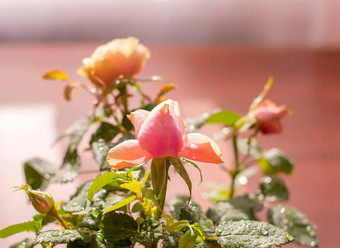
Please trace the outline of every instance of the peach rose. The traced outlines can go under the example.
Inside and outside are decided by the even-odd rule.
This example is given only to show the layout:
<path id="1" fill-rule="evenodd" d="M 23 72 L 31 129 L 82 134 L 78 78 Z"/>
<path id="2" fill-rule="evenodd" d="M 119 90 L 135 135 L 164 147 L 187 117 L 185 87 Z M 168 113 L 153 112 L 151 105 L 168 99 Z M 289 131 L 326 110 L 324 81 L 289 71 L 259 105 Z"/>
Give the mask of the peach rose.
<path id="1" fill-rule="evenodd" d="M 146 61 L 150 56 L 150 52 L 148 48 L 141 44 L 139 44 L 139 40 L 135 38 L 130 37 L 125 39 L 115 39 L 104 45 L 99 46 L 93 53 L 90 58 L 85 58 L 83 61 L 83 67 L 79 71 L 80 74 L 88 78 L 99 87 L 106 87 L 111 86 L 116 79 L 120 76 L 127 77 L 131 77 L 142 70 Z"/>
<path id="2" fill-rule="evenodd" d="M 267 100 L 257 105 L 256 105 L 252 111 L 252 115 L 253 115 L 256 121 L 258 127 L 260 131 L 264 134 L 281 133 L 282 131 L 282 127 L 280 123 L 280 119 L 285 116 L 289 114 L 290 114 L 290 110 L 285 106 L 284 105 L 278 106 L 273 102 L 269 100 Z"/>

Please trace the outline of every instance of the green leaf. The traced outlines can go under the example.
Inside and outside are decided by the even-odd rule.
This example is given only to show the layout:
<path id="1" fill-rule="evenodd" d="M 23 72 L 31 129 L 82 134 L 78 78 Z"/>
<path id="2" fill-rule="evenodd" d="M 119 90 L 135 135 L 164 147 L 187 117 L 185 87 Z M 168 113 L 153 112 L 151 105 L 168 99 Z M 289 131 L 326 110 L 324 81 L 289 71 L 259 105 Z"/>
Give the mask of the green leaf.
<path id="1" fill-rule="evenodd" d="M 179 246 L 179 241 L 182 235 L 183 235 L 182 232 L 176 231 L 170 231 L 172 232 L 167 231 L 164 233 L 163 242 L 163 248 L 178 248 Z"/>
<path id="2" fill-rule="evenodd" d="M 135 220 L 130 216 L 126 214 L 113 212 L 112 212 L 105 214 L 102 221 L 102 225 L 101 229 L 105 239 L 110 243 L 110 242 L 115 243 L 118 241 L 128 239 L 134 236 L 137 232 L 138 226 Z"/>
<path id="3" fill-rule="evenodd" d="M 94 246 L 90 246 L 93 244 L 89 243 L 79 240 L 77 240 L 73 242 L 67 244 L 66 248 L 91 248 Z"/>
<path id="4" fill-rule="evenodd" d="M 201 183 L 203 181 L 203 177 L 202 172 L 199 166 L 194 162 L 188 159 L 182 158 L 183 161 L 188 163 L 192 165 L 199 171 L 200 175 L 200 179 Z"/>
<path id="5" fill-rule="evenodd" d="M 231 204 L 236 208 L 240 210 L 246 214 L 250 219 L 255 219 L 255 213 L 261 211 L 263 208 L 263 203 L 259 202 L 255 196 L 246 194 L 232 199 L 228 201 Z"/>
<path id="6" fill-rule="evenodd" d="M 207 119 L 206 123 L 217 123 L 226 125 L 231 126 L 238 120 L 240 119 L 240 117 L 237 113 L 229 111 L 225 111 L 224 110 L 214 113 Z"/>
<path id="7" fill-rule="evenodd" d="M 133 181 L 129 182 L 126 183 L 122 184 L 121 183 L 121 188 L 127 189 L 137 194 L 139 194 L 140 193 L 142 189 L 143 183 L 138 181 Z"/>
<path id="8" fill-rule="evenodd" d="M 82 211 L 74 213 L 72 214 L 74 215 L 82 213 L 86 214 L 76 220 L 80 221 L 78 222 L 78 226 L 84 228 L 88 228 L 91 230 L 99 230 L 99 226 L 101 222 L 102 215 L 101 211 L 97 208 L 95 207 L 89 206 L 82 212 Z"/>
<path id="9" fill-rule="evenodd" d="M 180 220 L 174 223 L 166 229 L 171 232 L 172 231 L 179 231 L 183 229 L 184 227 L 188 227 L 190 224 L 188 220 Z"/>
<path id="10" fill-rule="evenodd" d="M 110 193 L 109 197 L 106 199 L 104 205 L 102 207 L 103 212 L 104 212 L 113 206 L 130 197 L 135 196 L 132 194 L 116 194 L 113 192 L 114 193 Z M 125 211 L 126 211 L 126 207 L 123 207 L 118 210 Z"/>
<path id="11" fill-rule="evenodd" d="M 45 190 L 49 183 L 52 176 L 54 176 L 57 170 L 57 166 L 43 159 L 39 158 L 34 158 L 29 160 L 24 163 L 24 168 L 26 180 L 26 183 L 30 185 L 34 190 L 40 189 L 41 190 Z"/>
<path id="12" fill-rule="evenodd" d="M 56 143 L 65 137 L 70 137 L 71 139 L 71 144 L 78 144 L 81 140 L 84 134 L 87 130 L 91 124 L 91 117 L 90 115 L 86 115 L 81 119 L 75 122 L 69 127 L 57 138 Z"/>
<path id="13" fill-rule="evenodd" d="M 124 115 L 122 119 L 122 124 L 124 128 L 128 131 L 132 131 L 134 128 L 133 124 L 131 122 L 127 117 L 127 115 Z M 135 136 L 130 137 L 133 139 L 134 137 Z"/>
<path id="14" fill-rule="evenodd" d="M 266 175 L 271 175 L 276 174 L 280 172 L 290 175 L 293 169 L 294 164 L 286 154 L 280 150 L 276 148 L 274 148 L 269 150 L 265 153 L 263 158 L 258 159 L 258 162 Z"/>
<path id="15" fill-rule="evenodd" d="M 95 179 L 93 181 L 88 191 L 87 199 L 91 201 L 92 201 L 93 197 L 95 194 L 97 192 L 106 185 L 115 181 L 119 181 L 124 182 L 126 181 L 126 176 L 123 174 L 116 172 L 108 172 L 102 174 Z"/>
<path id="16" fill-rule="evenodd" d="M 277 177 L 270 177 L 268 176 L 263 178 L 260 182 L 259 189 L 259 194 L 261 194 L 267 202 L 268 201 L 272 202 L 287 201 L 289 198 L 289 193 L 287 188 L 283 180 Z"/>
<path id="17" fill-rule="evenodd" d="M 137 83 L 134 83 L 130 81 L 129 84 L 136 89 L 139 94 L 141 97 L 140 105 L 143 106 L 144 106 L 145 102 L 144 101 L 145 96 L 142 89 L 141 88 Z"/>
<path id="18" fill-rule="evenodd" d="M 54 80 L 67 81 L 69 80 L 68 75 L 64 72 L 60 70 L 52 70 L 47 72 L 43 75 L 43 79 L 50 79 Z"/>
<path id="19" fill-rule="evenodd" d="M 73 124 L 60 135 L 56 142 L 65 137 L 70 137 L 70 143 L 68 148 L 65 154 L 61 168 L 53 179 L 54 182 L 64 183 L 72 181 L 78 175 L 80 166 L 79 157 L 77 153 L 77 148 L 82 139 L 83 136 L 86 132 L 91 124 L 92 116 L 87 115 L 78 121 Z"/>
<path id="20" fill-rule="evenodd" d="M 179 239 L 179 248 L 193 248 L 195 246 L 196 240 L 196 236 L 194 232 L 190 229 Z"/>
<path id="21" fill-rule="evenodd" d="M 83 210 L 86 206 L 90 204 L 90 202 L 87 202 L 87 200 L 86 195 L 91 185 L 91 182 L 86 182 L 77 188 L 76 192 L 74 194 L 71 198 L 63 207 L 64 210 L 70 212 L 75 212 Z"/>
<path id="22" fill-rule="evenodd" d="M 38 233 L 34 241 L 38 244 L 45 243 L 60 244 L 71 243 L 69 242 L 79 241 L 90 242 L 94 234 L 89 230 L 87 229 L 84 229 L 80 230 L 55 230 L 42 232 Z"/>
<path id="23" fill-rule="evenodd" d="M 92 149 L 92 153 L 93 157 L 99 166 L 101 171 L 105 170 L 109 170 L 110 168 L 110 166 L 106 160 L 110 147 L 103 141 L 99 141 L 97 142 L 93 142 L 91 147 Z"/>
<path id="24" fill-rule="evenodd" d="M 189 190 L 190 195 L 190 199 L 191 199 L 192 189 L 192 183 L 190 178 L 181 160 L 182 159 L 176 158 L 172 158 L 170 159 L 169 159 L 171 163 L 175 168 L 178 174 L 180 175 L 187 185 Z"/>
<path id="25" fill-rule="evenodd" d="M 96 193 L 93 198 L 93 200 L 91 203 L 87 198 L 87 194 L 92 182 L 85 182 L 80 186 L 78 187 L 76 192 L 75 193 L 68 202 L 67 201 L 63 207 L 64 210 L 69 212 L 73 212 L 73 214 L 81 215 L 94 214 L 93 210 L 101 210 L 101 208 L 108 193 L 106 190 L 101 190 Z"/>
<path id="26" fill-rule="evenodd" d="M 21 223 L 12 225 L 0 230 L 0 238 L 6 238 L 12 235 L 22 232 L 37 232 L 41 230 L 42 226 L 40 222 L 38 221 L 29 221 L 27 222 Z"/>
<path id="27" fill-rule="evenodd" d="M 150 200 L 160 209 L 161 209 L 161 208 L 157 199 L 156 198 L 154 191 L 155 190 L 144 188 L 143 187 L 142 192 L 143 197 L 144 197 Z"/>
<path id="28" fill-rule="evenodd" d="M 90 247 L 88 248 L 114 248 L 114 244 L 108 244 L 105 240 L 102 233 L 100 231 L 96 236 L 96 237 L 92 242 Z M 74 248 L 78 248 L 76 245 Z"/>
<path id="29" fill-rule="evenodd" d="M 195 202 L 191 201 L 190 200 L 189 204 L 184 205 L 181 209 L 181 211 L 178 219 L 183 220 L 188 220 L 190 224 L 192 224 L 199 223 L 199 224 L 202 228 L 206 236 L 214 236 L 215 234 L 215 228 L 212 221 L 208 218 L 202 210 L 201 206 Z"/>
<path id="30" fill-rule="evenodd" d="M 86 115 L 85 117 L 73 124 L 66 130 L 60 135 L 56 142 L 65 137 L 70 137 L 70 143 L 63 159 L 61 168 L 53 179 L 54 182 L 64 183 L 72 181 L 78 175 L 80 166 L 79 157 L 77 153 L 77 148 L 82 139 L 83 135 L 85 134 L 92 122 L 91 123 L 92 116 Z"/>
<path id="31" fill-rule="evenodd" d="M 247 214 L 230 203 L 228 202 L 218 202 L 217 204 L 212 207 L 209 208 L 207 213 L 207 217 L 213 221 L 215 223 L 219 223 L 220 221 L 239 220 L 243 220 L 251 218 L 247 215 Z"/>
<path id="32" fill-rule="evenodd" d="M 133 195 L 134 196 L 131 196 L 122 200 L 111 207 L 105 210 L 105 214 L 118 209 L 127 205 L 137 199 L 137 196 Z"/>
<path id="33" fill-rule="evenodd" d="M 43 226 L 44 226 L 55 221 L 55 218 L 52 216 L 48 214 L 37 214 L 33 216 L 33 219 L 36 221 L 40 221 L 42 225 Z"/>
<path id="34" fill-rule="evenodd" d="M 17 243 L 10 246 L 9 248 L 33 248 L 34 246 L 34 241 L 32 239 L 28 238 L 25 239 Z"/>
<path id="35" fill-rule="evenodd" d="M 138 202 L 135 203 L 131 210 L 132 213 L 136 213 L 142 211 L 144 210 L 142 209 L 144 209 L 142 204 L 138 201 Z"/>
<path id="36" fill-rule="evenodd" d="M 206 248 L 213 247 L 218 247 L 216 245 L 214 246 L 211 244 L 211 246 L 207 245 L 207 243 L 205 242 L 196 242 L 196 243 L 194 247 L 195 248 Z"/>
<path id="37" fill-rule="evenodd" d="M 160 194 L 163 190 L 165 185 L 166 185 L 168 177 L 168 169 L 166 159 L 162 159 L 154 158 L 152 159 L 151 168 L 151 173 L 152 185 L 155 193 L 158 198 Z"/>
<path id="38" fill-rule="evenodd" d="M 208 209 L 207 216 L 215 223 L 219 223 L 220 221 L 239 220 L 252 219 L 256 219 L 255 213 L 263 209 L 263 203 L 259 202 L 254 196 L 250 195 L 243 195 L 232 199 L 228 201 L 222 201 L 218 203 L 212 207 Z"/>
<path id="39" fill-rule="evenodd" d="M 187 196 L 176 196 L 172 198 L 171 198 L 169 202 L 168 201 L 168 205 L 171 215 L 176 217 L 179 218 L 181 211 L 182 207 L 183 207 L 188 203 L 189 199 L 189 197 Z"/>
<path id="40" fill-rule="evenodd" d="M 197 238 L 199 242 L 204 242 L 205 238 L 205 235 L 203 230 L 200 224 L 199 223 L 195 223 L 192 225 L 192 229 L 193 227 L 195 232 L 196 238 Z"/>
<path id="41" fill-rule="evenodd" d="M 97 230 L 99 229 L 98 225 L 100 224 L 102 215 L 101 211 L 104 200 L 109 192 L 103 189 L 97 192 L 93 198 L 93 200 L 91 203 L 87 198 L 87 193 L 90 186 L 92 182 L 87 182 L 82 184 L 72 196 L 70 200 L 64 204 L 62 209 L 59 210 L 60 215 L 66 219 L 69 222 L 78 227 L 89 228 L 92 230 Z M 68 212 L 72 212 L 71 214 Z"/>
<path id="42" fill-rule="evenodd" d="M 98 128 L 95 133 L 93 133 L 91 138 L 90 143 L 91 144 L 100 140 L 102 140 L 105 142 L 109 142 L 113 140 L 121 131 L 119 127 L 113 125 L 107 122 L 102 122 Z"/>
<path id="43" fill-rule="evenodd" d="M 77 153 L 77 147 L 72 144 L 70 144 L 65 154 L 61 168 L 62 169 L 59 169 L 57 173 L 52 179 L 53 182 L 61 183 L 65 183 L 73 181 L 78 175 L 79 174 L 80 164 L 79 157 Z"/>
<path id="44" fill-rule="evenodd" d="M 163 235 L 163 226 L 161 221 L 153 218 L 149 219 L 146 219 L 141 223 L 139 228 L 139 232 L 137 236 L 137 241 L 142 244 L 148 247 L 152 244 L 157 242 Z"/>
<path id="45" fill-rule="evenodd" d="M 80 164 L 78 160 L 78 155 L 77 158 L 76 163 L 72 164 L 68 163 L 63 166 L 62 167 L 62 168 L 58 170 L 55 176 L 51 178 L 51 181 L 55 183 L 66 183 L 71 182 L 78 176 L 80 167 Z"/>
<path id="46" fill-rule="evenodd" d="M 270 223 L 285 230 L 289 233 L 294 236 L 296 243 L 305 246 L 318 247 L 319 243 L 318 239 L 315 225 L 301 212 L 295 208 L 283 205 L 278 205 L 268 210 L 268 219 Z"/>
<path id="47" fill-rule="evenodd" d="M 218 226 L 216 230 L 218 238 L 217 239 L 218 244 L 223 248 L 241 248 L 270 248 L 274 245 L 279 246 L 286 244 L 290 242 L 294 239 L 291 235 L 283 230 L 268 223 L 256 221 L 248 220 L 242 220 L 240 221 L 235 221 L 223 222 Z"/>

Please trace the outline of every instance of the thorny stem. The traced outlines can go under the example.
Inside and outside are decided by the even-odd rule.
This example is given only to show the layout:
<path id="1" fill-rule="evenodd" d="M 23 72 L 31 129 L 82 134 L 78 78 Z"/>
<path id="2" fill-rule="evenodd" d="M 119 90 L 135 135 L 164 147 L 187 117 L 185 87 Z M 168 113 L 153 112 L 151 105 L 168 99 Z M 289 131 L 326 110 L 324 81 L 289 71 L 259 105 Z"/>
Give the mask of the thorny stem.
<path id="1" fill-rule="evenodd" d="M 239 170 L 239 161 L 237 141 L 238 134 L 237 131 L 233 130 L 232 136 L 232 140 L 234 152 L 235 168 L 235 170 L 230 172 L 232 179 L 229 192 L 229 199 L 233 198 L 235 189 L 235 182 L 236 178 L 240 171 Z"/>
<path id="2" fill-rule="evenodd" d="M 252 160 L 249 164 L 244 164 L 247 160 L 249 158 L 251 146 L 252 139 L 257 135 L 259 130 L 257 128 L 252 134 L 248 136 L 247 141 L 247 150 L 246 154 L 242 160 L 240 162 L 239 160 L 238 147 L 237 142 L 238 134 L 236 130 L 233 130 L 232 134 L 232 138 L 234 153 L 235 166 L 235 170 L 230 172 L 231 178 L 232 176 L 232 181 L 230 186 L 229 195 L 229 199 L 233 198 L 235 190 L 235 184 L 236 178 L 241 171 L 247 167 L 252 163 Z"/>
<path id="3" fill-rule="evenodd" d="M 59 214 L 57 209 L 54 207 L 47 213 L 49 214 L 57 219 L 59 223 L 63 229 L 71 229 L 68 225 L 62 218 Z"/>
<path id="4" fill-rule="evenodd" d="M 243 158 L 240 163 L 242 165 L 246 162 L 250 155 L 251 145 L 252 139 L 258 134 L 259 130 L 260 129 L 256 129 L 252 134 L 248 136 L 247 141 L 247 150 L 246 154 Z"/>

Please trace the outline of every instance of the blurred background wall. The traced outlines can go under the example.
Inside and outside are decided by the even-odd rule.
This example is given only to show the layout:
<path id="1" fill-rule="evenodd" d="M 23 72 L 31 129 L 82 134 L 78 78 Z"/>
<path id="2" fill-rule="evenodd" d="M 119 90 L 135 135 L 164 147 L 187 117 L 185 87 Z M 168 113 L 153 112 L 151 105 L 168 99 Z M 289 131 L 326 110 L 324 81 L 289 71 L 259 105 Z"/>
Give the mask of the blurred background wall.
<path id="1" fill-rule="evenodd" d="M 151 44 L 185 43 L 190 44 L 223 43 L 242 45 L 332 48 L 340 46 L 340 1 L 332 0 L 205 0 L 45 0 L 0 0 L 0 41 L 63 41 L 110 40 L 115 37 L 137 36 L 144 42 Z"/>

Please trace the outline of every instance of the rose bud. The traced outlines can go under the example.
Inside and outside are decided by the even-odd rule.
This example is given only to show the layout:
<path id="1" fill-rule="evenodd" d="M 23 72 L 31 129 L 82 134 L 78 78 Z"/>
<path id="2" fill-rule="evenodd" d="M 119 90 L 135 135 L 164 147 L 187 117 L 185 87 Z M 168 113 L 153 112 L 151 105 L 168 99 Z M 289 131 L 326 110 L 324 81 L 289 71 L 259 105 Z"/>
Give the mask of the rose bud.
<path id="1" fill-rule="evenodd" d="M 130 37 L 125 39 L 115 39 L 108 43 L 100 46 L 96 49 L 90 57 L 83 60 L 83 67 L 78 72 L 92 81 L 96 85 L 100 87 L 110 87 L 114 82 L 120 76 L 129 78 L 138 73 L 142 70 L 146 61 L 150 56 L 150 52 L 148 48 L 139 43 L 138 39 Z"/>
<path id="2" fill-rule="evenodd" d="M 281 133 L 282 131 L 282 127 L 280 123 L 280 119 L 285 116 L 291 113 L 291 111 L 284 105 L 278 106 L 273 102 L 269 100 L 267 100 L 255 106 L 251 112 L 252 115 L 256 121 L 257 126 L 262 133 L 265 134 Z"/>
<path id="3" fill-rule="evenodd" d="M 37 211 L 43 214 L 48 213 L 53 208 L 55 203 L 51 193 L 47 192 L 43 192 L 38 190 L 33 190 L 28 186 L 24 189 L 28 195 L 33 206 Z"/>

